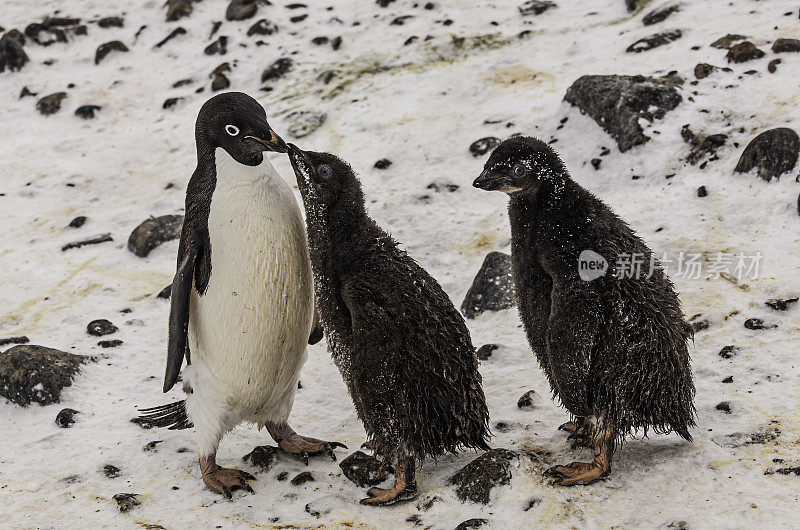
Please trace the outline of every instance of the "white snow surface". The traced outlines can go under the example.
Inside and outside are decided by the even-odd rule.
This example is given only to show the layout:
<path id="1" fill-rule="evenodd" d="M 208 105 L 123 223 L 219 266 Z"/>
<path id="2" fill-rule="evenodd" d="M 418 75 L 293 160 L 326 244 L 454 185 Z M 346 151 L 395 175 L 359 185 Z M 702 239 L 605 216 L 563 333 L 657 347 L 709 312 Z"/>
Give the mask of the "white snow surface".
<path id="1" fill-rule="evenodd" d="M 451 529 L 468 518 L 485 518 L 490 528 L 587 527 L 796 528 L 800 478 L 764 472 L 800 463 L 800 362 L 798 358 L 800 307 L 778 313 L 763 303 L 770 298 L 800 295 L 796 169 L 771 183 L 732 171 L 746 143 L 760 132 L 780 125 L 800 130 L 800 54 L 781 54 L 776 74 L 766 72 L 775 38 L 798 36 L 798 5 L 787 1 L 680 2 L 681 10 L 655 26 L 644 27 L 642 14 L 673 2 L 655 0 L 631 15 L 622 0 L 556 0 L 559 6 L 538 16 L 520 17 L 520 1 L 433 0 L 436 8 L 426 11 L 423 0 L 399 0 L 382 9 L 373 0 L 306 0 L 308 9 L 286 9 L 289 0 L 274 0 L 249 21 L 225 22 L 225 0 L 203 0 L 189 17 L 168 24 L 162 1 L 5 0 L 0 7 L 0 27 L 20 29 L 55 12 L 92 21 L 102 16 L 124 15 L 125 27 L 102 29 L 90 22 L 87 34 L 48 47 L 26 44 L 31 61 L 19 72 L 0 74 L 0 208 L 2 212 L 0 337 L 27 334 L 33 343 L 96 357 L 63 393 L 61 403 L 45 407 L 0 403 L 0 528 L 413 528 Z M 616 453 L 612 477 L 586 487 L 554 488 L 541 473 L 546 466 L 591 458 L 589 451 L 572 451 L 558 427 L 568 416 L 554 401 L 526 341 L 515 309 L 482 315 L 468 322 L 475 344 L 497 343 L 503 346 L 480 366 L 493 424 L 506 422 L 508 430 L 495 429 L 492 446 L 537 451 L 542 461 L 515 468 L 512 483 L 494 488 L 490 505 L 459 502 L 448 479 L 476 455 L 468 453 L 427 461 L 417 475 L 422 498 L 440 497 L 427 512 L 412 502 L 388 508 L 361 507 L 364 490 L 349 482 L 327 456 L 313 458 L 309 466 L 282 454 L 268 472 L 259 472 L 240 459 L 256 445 L 274 444 L 265 431 L 242 425 L 223 439 L 217 462 L 256 473 L 255 495 L 236 492 L 232 502 L 204 488 L 197 463 L 193 431 L 144 430 L 129 421 L 138 409 L 180 399 L 180 390 L 161 394 L 169 303 L 154 297 L 173 278 L 177 241 L 163 245 L 142 260 L 125 249 L 129 232 L 150 215 L 182 213 L 185 186 L 195 165 L 193 126 L 198 109 L 211 94 L 208 74 L 224 60 L 232 63 L 231 89 L 247 92 L 262 102 L 277 133 L 307 149 L 334 151 L 352 164 L 362 180 L 370 212 L 441 284 L 459 306 L 487 251 L 510 251 L 505 196 L 471 188 L 486 158 L 473 158 L 467 148 L 477 138 L 525 133 L 552 140 L 576 180 L 608 202 L 658 252 L 762 252 L 759 277 L 736 285 L 728 280 L 674 278 L 686 314 L 707 317 L 711 327 L 698 333 L 691 351 L 697 394 L 698 425 L 691 444 L 673 435 L 631 439 Z M 653 140 L 624 154 L 595 122 L 561 100 L 570 84 L 583 74 L 665 74 L 673 69 L 686 79 L 679 107 L 646 128 Z M 299 433 L 347 443 L 342 459 L 366 439 L 344 385 L 323 343 L 310 348 L 290 422 Z M 689 150 L 679 133 L 687 122 L 699 134 L 727 133 L 729 140 L 705 169 L 685 163 Z M 724 51 L 708 45 L 728 33 L 746 34 L 767 55 L 760 60 L 727 65 Z M 287 114 L 297 110 L 325 112 L 328 120 L 314 134 L 296 141 L 288 132 Z M 105 350 L 85 331 L 89 320 L 107 318 L 119 326 L 123 346 Z M 643 36 L 680 28 L 683 38 L 645 53 L 625 53 L 626 47 Z M 292 56 L 296 69 L 260 92 L 260 72 L 282 56 Z M 45 118 L 35 110 L 36 98 L 61 90 L 69 93 L 59 113 Z M 225 57 L 203 55 L 213 20 L 230 39 Z M 119 39 L 131 49 L 93 64 L 97 45 Z M 115 241 L 61 252 L 62 244 L 108 232 Z M 277 35 L 246 37 L 249 26 L 264 16 L 279 25 Z M 126 492 L 140 494 L 141 505 L 122 515 L 111 496 Z M 694 65 L 701 62 L 730 67 L 692 85 Z M 71 429 L 59 429 L 53 419 L 63 406 L 80 410 Z M 291 477 L 307 468 L 316 480 L 298 487 L 275 479 L 283 471 Z M 101 104 L 96 120 L 83 121 L 72 113 L 80 104 Z M 516 399 L 531 388 L 539 395 L 534 411 L 519 411 Z M 311 44 L 312 37 L 342 35 L 342 49 Z M 157 50 L 152 47 L 178 25 L 189 31 Z M 294 185 L 287 158 L 270 155 L 278 171 Z M 777 329 L 745 330 L 743 321 L 756 316 Z M 717 352 L 729 343 L 741 347 L 738 355 L 726 361 Z M 760 431 L 778 435 L 765 443 L 741 444 Z M 458 184 L 454 193 L 426 188 L 431 181 Z M 597 172 L 589 163 L 605 146 L 611 149 Z M 119 478 L 106 478 L 101 469 L 109 463 L 122 469 Z M 77 214 L 89 217 L 80 230 L 66 227 Z M 161 109 L 169 97 L 186 98 L 173 109 Z M 394 161 L 386 171 L 372 168 L 381 157 Z M 327 69 L 338 73 L 328 85 L 318 78 Z M 489 44 L 471 45 L 480 35 L 494 35 Z M 731 402 L 732 414 L 714 409 L 722 401 Z M 389 24 L 399 15 L 415 15 L 402 25 Z M 39 96 L 17 98 L 25 85 Z M 192 84 L 173 89 L 171 84 L 186 77 Z M 310 16 L 298 24 L 288 19 L 303 12 Z M 452 37 L 468 37 L 460 49 Z M 142 448 L 161 439 L 153 452 Z M 710 195 L 696 197 L 702 184 Z"/>

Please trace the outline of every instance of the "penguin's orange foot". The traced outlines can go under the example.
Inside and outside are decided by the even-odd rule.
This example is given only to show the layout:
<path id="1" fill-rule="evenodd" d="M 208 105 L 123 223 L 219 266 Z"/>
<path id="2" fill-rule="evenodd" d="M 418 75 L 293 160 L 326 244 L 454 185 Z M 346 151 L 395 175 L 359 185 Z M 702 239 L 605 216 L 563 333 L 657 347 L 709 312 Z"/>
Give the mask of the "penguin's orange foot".
<path id="1" fill-rule="evenodd" d="M 336 460 L 334 449 L 338 447 L 346 448 L 346 446 L 338 442 L 329 442 L 307 437 L 292 433 L 287 437 L 278 441 L 279 447 L 284 451 L 298 457 L 308 466 L 309 457 L 326 453 L 332 460 Z"/>
<path id="2" fill-rule="evenodd" d="M 591 424 L 582 418 L 577 418 L 576 420 L 565 423 L 558 427 L 559 429 L 570 433 L 567 440 L 571 441 L 571 449 L 583 448 L 591 446 L 592 442 L 591 436 L 592 434 Z"/>
<path id="3" fill-rule="evenodd" d="M 378 506 L 388 506 L 402 502 L 412 500 L 417 497 L 418 492 L 416 487 L 406 487 L 401 489 L 396 486 L 391 489 L 376 488 L 378 487 L 371 488 L 367 493 L 369 497 L 361 500 L 359 504 Z"/>
<path id="4" fill-rule="evenodd" d="M 547 470 L 545 474 L 555 478 L 552 484 L 564 486 L 583 485 L 592 483 L 610 474 L 610 469 L 606 469 L 594 462 L 590 463 L 580 462 L 574 462 L 567 466 L 561 465 L 555 466 Z"/>
<path id="5" fill-rule="evenodd" d="M 203 478 L 205 485 L 212 491 L 222 494 L 229 499 L 233 498 L 231 492 L 237 489 L 242 489 L 250 493 L 254 493 L 254 489 L 245 481 L 252 480 L 256 480 L 254 476 L 244 471 L 228 468 L 217 467 L 214 471 L 203 471 Z"/>

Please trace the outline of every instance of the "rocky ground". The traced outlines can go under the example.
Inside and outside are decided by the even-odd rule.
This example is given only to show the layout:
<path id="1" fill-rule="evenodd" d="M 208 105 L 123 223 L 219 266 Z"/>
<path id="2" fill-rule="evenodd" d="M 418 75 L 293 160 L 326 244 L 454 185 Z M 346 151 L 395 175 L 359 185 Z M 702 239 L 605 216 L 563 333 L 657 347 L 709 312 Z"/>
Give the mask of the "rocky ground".
<path id="1" fill-rule="evenodd" d="M 102 527 L 141 528 L 234 527 L 311 528 L 710 527 L 794 527 L 800 491 L 800 367 L 798 361 L 798 193 L 800 40 L 798 6 L 776 1 L 696 2 L 661 0 L 493 1 L 334 0 L 302 3 L 238 0 L 121 2 L 9 0 L 0 7 L 0 111 L 2 118 L 0 196 L 3 242 L 0 246 L 0 423 L 4 424 L 0 462 L 0 526 L 11 528 Z M 337 152 L 360 173 L 371 213 L 439 280 L 465 315 L 479 353 L 494 435 L 491 453 L 450 456 L 427 462 L 418 474 L 421 496 L 413 502 L 383 510 L 359 505 L 365 486 L 389 479 L 359 447 L 365 436 L 324 343 L 310 348 L 291 421 L 300 432 L 345 443 L 338 462 L 317 458 L 308 466 L 275 451 L 267 434 L 243 425 L 224 439 L 219 460 L 257 475 L 253 495 L 237 492 L 231 502 L 203 488 L 195 457 L 192 431 L 164 431 L 131 422 L 138 409 L 180 398 L 160 393 L 165 353 L 168 284 L 172 277 L 186 183 L 194 165 L 193 121 L 200 106 L 214 91 L 243 90 L 260 100 L 277 132 L 304 148 Z M 575 179 L 607 201 L 666 261 L 697 335 L 692 350 L 699 420 L 690 444 L 673 435 L 630 439 L 617 453 L 612 477 L 591 486 L 568 489 L 551 486 L 541 472 L 551 465 L 591 456 L 571 447 L 557 427 L 567 416 L 555 402 L 523 336 L 508 284 L 509 231 L 504 197 L 470 188 L 488 153 L 501 139 L 517 133 L 539 136 L 560 152 Z M 732 257 L 759 257 L 757 271 L 737 269 Z M 288 161 L 275 154 L 275 167 L 292 182 Z M 695 255 L 696 271 L 680 260 Z"/>

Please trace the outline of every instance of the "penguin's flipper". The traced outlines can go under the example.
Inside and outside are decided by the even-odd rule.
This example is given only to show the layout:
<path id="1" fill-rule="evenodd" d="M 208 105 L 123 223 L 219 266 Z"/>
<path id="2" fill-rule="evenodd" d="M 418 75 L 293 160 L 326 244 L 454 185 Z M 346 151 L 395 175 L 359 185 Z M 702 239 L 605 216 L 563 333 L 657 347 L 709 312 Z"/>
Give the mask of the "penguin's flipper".
<path id="1" fill-rule="evenodd" d="M 554 285 L 551 297 L 551 309 L 546 338 L 547 352 L 551 365 L 554 386 L 563 405 L 575 416 L 591 416 L 593 412 L 589 398 L 589 372 L 592 361 L 591 357 L 596 343 L 600 319 L 596 302 L 589 296 L 583 296 L 582 286 L 568 285 L 562 286 Z"/>
<path id="2" fill-rule="evenodd" d="M 187 252 L 179 264 L 171 288 L 171 299 L 169 325 L 168 353 L 163 392 L 167 392 L 173 387 L 177 380 L 183 363 L 184 356 L 188 357 L 188 334 L 190 298 L 194 273 L 195 252 Z"/>
<path id="3" fill-rule="evenodd" d="M 312 327 L 308 340 L 308 344 L 313 345 L 321 341 L 324 335 L 324 331 L 322 326 L 319 320 L 318 312 L 315 307 L 314 313 Z"/>

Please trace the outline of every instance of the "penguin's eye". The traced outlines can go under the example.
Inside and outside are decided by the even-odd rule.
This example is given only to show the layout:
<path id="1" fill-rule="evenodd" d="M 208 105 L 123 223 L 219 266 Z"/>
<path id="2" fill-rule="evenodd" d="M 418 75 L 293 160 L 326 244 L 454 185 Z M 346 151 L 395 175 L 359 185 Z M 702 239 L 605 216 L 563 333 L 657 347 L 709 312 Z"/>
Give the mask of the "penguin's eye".
<path id="1" fill-rule="evenodd" d="M 225 128 L 226 132 L 231 136 L 236 136 L 240 133 L 239 128 L 233 125 L 226 125 Z"/>
<path id="2" fill-rule="evenodd" d="M 527 170 L 522 164 L 518 164 L 513 167 L 513 172 L 516 177 L 520 177 L 520 178 L 525 176 L 527 172 Z"/>
<path id="3" fill-rule="evenodd" d="M 322 165 L 317 169 L 318 175 L 324 179 L 327 179 L 331 177 L 332 173 L 332 168 L 328 165 Z"/>

